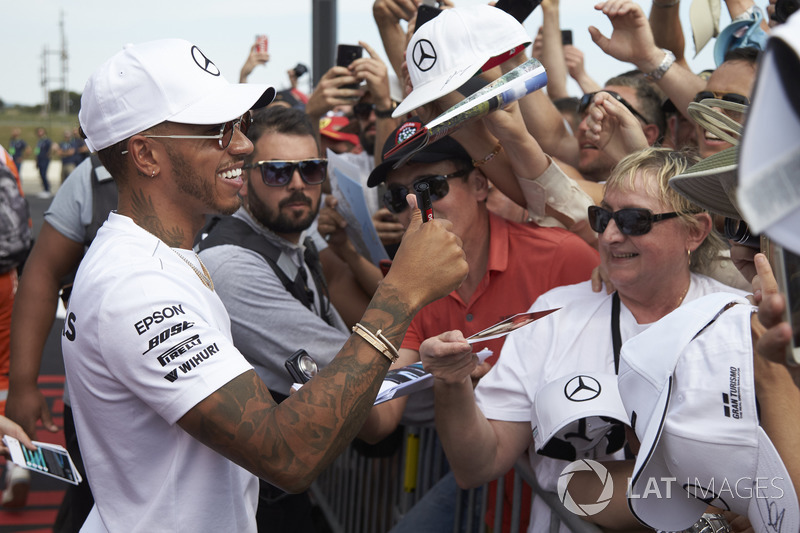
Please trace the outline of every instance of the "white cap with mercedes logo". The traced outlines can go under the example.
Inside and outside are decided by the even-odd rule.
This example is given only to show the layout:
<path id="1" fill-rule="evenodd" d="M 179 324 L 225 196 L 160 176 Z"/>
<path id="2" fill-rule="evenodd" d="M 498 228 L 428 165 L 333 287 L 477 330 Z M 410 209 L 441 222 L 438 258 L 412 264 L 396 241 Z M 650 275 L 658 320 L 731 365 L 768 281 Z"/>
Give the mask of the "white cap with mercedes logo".
<path id="1" fill-rule="evenodd" d="M 79 120 L 87 145 L 93 153 L 165 121 L 190 124 L 210 125 L 221 124 L 237 118 L 249 110 L 267 105 L 274 97 L 275 92 L 272 87 L 256 84 L 231 84 L 221 74 L 218 68 L 198 47 L 187 41 L 179 39 L 164 39 L 126 46 L 97 69 L 87 81 L 82 95 Z"/>
<path id="2" fill-rule="evenodd" d="M 585 458 L 597 458 L 610 455 L 622 448 L 625 442 L 624 425 L 628 423 L 628 418 L 620 397 L 616 375 L 605 373 L 586 373 L 574 372 L 547 383 L 536 394 L 531 413 L 531 423 L 536 453 L 557 459 L 572 461 Z"/>
<path id="3" fill-rule="evenodd" d="M 406 49 L 407 66 L 413 90 L 398 106 L 392 116 L 396 118 L 404 115 L 427 103 L 456 90 L 470 78 L 477 74 L 489 60 L 507 53 L 532 42 L 524 27 L 514 17 L 495 7 L 482 5 L 446 9 L 440 14 L 417 29 Z"/>

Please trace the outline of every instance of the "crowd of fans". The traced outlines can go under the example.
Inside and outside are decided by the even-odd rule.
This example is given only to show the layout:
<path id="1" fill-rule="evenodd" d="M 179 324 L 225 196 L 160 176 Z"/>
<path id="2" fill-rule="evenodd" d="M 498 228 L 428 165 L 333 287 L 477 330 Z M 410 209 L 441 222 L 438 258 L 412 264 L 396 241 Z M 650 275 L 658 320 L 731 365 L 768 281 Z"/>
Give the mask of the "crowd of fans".
<path id="1" fill-rule="evenodd" d="M 565 507 L 599 501 L 595 469 L 575 471 L 564 499 L 563 473 L 574 460 L 590 460 L 608 473 L 617 490 L 583 520 L 611 530 L 665 530 L 786 532 L 800 530 L 799 375 L 791 360 L 793 305 L 782 293 L 798 285 L 786 267 L 800 250 L 796 229 L 800 200 L 796 154 L 800 128 L 800 17 L 786 18 L 786 2 L 725 1 L 732 25 L 716 32 L 714 10 L 693 15 L 692 37 L 698 51 L 714 36 L 715 70 L 695 74 L 688 66 L 678 0 L 654 0 L 649 15 L 633 0 L 602 1 L 593 9 L 612 24 L 609 35 L 587 28 L 597 48 L 632 67 L 593 81 L 584 68 L 584 55 L 560 30 L 560 0 L 542 0 L 542 28 L 532 37 L 515 17 L 491 5 L 463 7 L 444 0 L 436 17 L 416 28 L 416 0 L 376 0 L 372 6 L 388 66 L 370 43 L 360 42 L 364 56 L 324 72 L 309 96 L 296 89 L 307 68 L 300 64 L 287 72 L 292 88 L 282 91 L 246 83 L 252 71 L 271 57 L 253 44 L 236 85 L 208 73 L 187 51 L 201 55 L 202 44 L 171 39 L 138 45 L 118 54 L 94 73 L 83 94 L 79 126 L 56 145 L 40 127 L 34 153 L 45 197 L 52 194 L 46 172 L 52 152 L 62 158 L 62 181 L 28 257 L 3 269 L 0 359 L 0 431 L 30 446 L 37 422 L 56 432 L 36 378 L 59 298 L 68 306 L 62 344 L 67 372 L 64 427 L 68 447 L 86 481 L 68 488 L 55 523 L 56 531 L 121 531 L 189 524 L 191 530 L 314 531 L 307 487 L 354 438 L 364 446 L 379 444 L 404 425 L 435 426 L 451 470 L 393 527 L 392 532 L 453 531 L 460 489 L 482 486 L 493 495 L 503 474 L 510 490 L 520 457 L 531 465 L 540 492 L 558 493 Z M 548 86 L 478 118 L 404 159 L 403 142 L 474 91 L 532 58 L 545 65 Z M 431 389 L 372 406 L 385 371 L 419 363 L 434 377 Z M 525 491 L 521 527 L 534 532 L 569 531 L 547 497 Z M 4 206 L 23 196 L 17 169 L 29 149 L 16 129 L 1 162 L 14 186 L 2 188 Z M 506 337 L 471 344 L 466 338 L 515 314 L 556 310 Z M 7 461 L 2 507 L 24 508 L 30 474 Z M 317 362 L 318 374 L 298 391 L 284 364 L 302 348 Z M 570 400 L 570 383 L 598 383 L 596 394 L 584 403 L 553 399 L 556 381 Z M 340 192 L 351 181 L 363 191 L 366 216 L 357 222 Z M 422 223 L 414 192 L 422 184 L 430 193 L 435 219 Z M 136 93 L 135 105 L 97 103 L 116 91 Z M 382 257 L 370 257 L 362 241 L 374 228 Z M 647 481 L 677 478 L 667 496 Z M 145 80 L 111 75 L 129 68 L 149 74 Z M 716 490 L 746 479 L 749 492 Z M 567 77 L 573 78 L 583 94 L 569 94 Z M 508 512 L 510 500 L 488 514 Z"/>

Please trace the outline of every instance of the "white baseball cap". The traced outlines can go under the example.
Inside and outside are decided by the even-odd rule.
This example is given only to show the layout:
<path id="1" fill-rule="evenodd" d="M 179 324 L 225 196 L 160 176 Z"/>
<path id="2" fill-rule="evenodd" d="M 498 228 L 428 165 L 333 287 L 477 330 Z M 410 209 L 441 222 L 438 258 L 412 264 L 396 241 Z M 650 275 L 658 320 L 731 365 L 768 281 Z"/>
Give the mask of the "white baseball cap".
<path id="1" fill-rule="evenodd" d="M 800 70 L 800 14 L 796 13 L 783 24 L 773 28 L 766 49 L 760 62 L 749 113 L 740 147 L 738 201 L 742 215 L 754 233 L 765 233 L 778 243 L 796 253 L 800 253 L 800 155 L 800 85 L 797 74 Z"/>
<path id="2" fill-rule="evenodd" d="M 547 383 L 536 394 L 531 413 L 531 425 L 536 452 L 545 456 L 570 461 L 586 458 L 593 459 L 610 455 L 621 449 L 625 443 L 625 426 L 629 421 L 619 394 L 616 374 L 574 372 Z"/>
<path id="3" fill-rule="evenodd" d="M 399 117 L 457 89 L 482 69 L 490 59 L 497 58 L 497 64 L 519 52 L 530 43 L 531 39 L 524 27 L 513 16 L 492 6 L 482 4 L 472 6 L 447 9 L 420 27 L 414 34 L 407 47 L 405 56 L 413 90 L 398 106 L 392 116 Z"/>
<path id="4" fill-rule="evenodd" d="M 251 84 L 231 84 L 222 75 L 218 68 L 196 45 L 182 39 L 165 39 L 134 45 L 127 45 L 95 71 L 86 83 L 82 96 L 79 120 L 87 145 L 93 153 L 165 121 L 192 124 L 210 125 L 223 123 L 235 119 L 250 109 L 267 105 L 274 98 L 275 90 L 265 85 Z"/>
<path id="5" fill-rule="evenodd" d="M 796 531 L 800 525 L 800 511 L 792 482 L 774 446 L 759 425 L 756 405 L 750 320 L 754 307 L 740 297 L 724 293 L 714 293 L 684 305 L 623 346 L 620 367 L 620 392 L 641 443 L 628 496 L 629 507 L 637 518 L 651 528 L 670 531 L 685 530 L 699 519 L 709 504 L 748 517 L 756 532 L 772 531 L 769 524 L 780 518 L 783 531 Z M 657 408 L 648 416 L 646 410 L 639 410 L 639 405 L 653 405 Z M 666 370 L 674 362 L 674 372 Z"/>

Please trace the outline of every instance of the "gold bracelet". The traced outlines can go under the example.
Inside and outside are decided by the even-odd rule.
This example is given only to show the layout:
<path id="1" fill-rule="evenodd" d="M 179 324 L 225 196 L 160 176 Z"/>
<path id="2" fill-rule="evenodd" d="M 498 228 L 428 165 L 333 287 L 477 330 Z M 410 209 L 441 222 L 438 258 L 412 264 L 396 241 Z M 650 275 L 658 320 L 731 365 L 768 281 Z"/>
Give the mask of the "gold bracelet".
<path id="1" fill-rule="evenodd" d="M 373 333 L 359 323 L 356 323 L 352 328 L 352 332 L 357 334 L 361 337 L 386 357 L 393 363 L 399 358 L 399 352 L 383 334 L 381 329 L 378 329 L 376 333 Z"/>
<path id="2" fill-rule="evenodd" d="M 486 156 L 481 160 L 472 160 L 473 167 L 478 168 L 492 160 L 502 149 L 502 145 L 498 142 L 494 149 Z"/>

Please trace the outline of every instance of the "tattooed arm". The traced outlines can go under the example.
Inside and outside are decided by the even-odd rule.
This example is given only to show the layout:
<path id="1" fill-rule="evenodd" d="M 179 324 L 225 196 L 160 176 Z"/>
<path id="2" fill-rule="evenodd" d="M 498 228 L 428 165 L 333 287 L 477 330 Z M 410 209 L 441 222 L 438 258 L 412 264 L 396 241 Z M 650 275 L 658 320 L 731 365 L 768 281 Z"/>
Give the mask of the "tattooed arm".
<path id="1" fill-rule="evenodd" d="M 252 371 L 237 377 L 198 404 L 179 420 L 179 425 L 198 440 L 262 478 L 290 492 L 305 490 L 315 478 L 355 437 L 369 412 L 389 365 L 388 359 L 360 337 L 355 335 L 348 340 L 332 362 L 299 391 L 277 406 L 266 387 Z M 419 210 L 415 209 L 412 222 L 401 244 L 390 271 L 379 287 L 361 322 L 370 331 L 381 329 L 392 345 L 399 346 L 407 328 L 416 312 L 425 305 L 451 292 L 459 286 L 468 271 L 459 239 L 449 231 L 449 222 L 436 220 L 422 225 Z"/>

